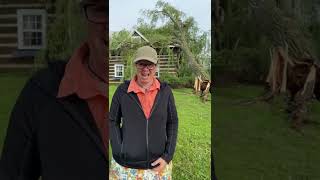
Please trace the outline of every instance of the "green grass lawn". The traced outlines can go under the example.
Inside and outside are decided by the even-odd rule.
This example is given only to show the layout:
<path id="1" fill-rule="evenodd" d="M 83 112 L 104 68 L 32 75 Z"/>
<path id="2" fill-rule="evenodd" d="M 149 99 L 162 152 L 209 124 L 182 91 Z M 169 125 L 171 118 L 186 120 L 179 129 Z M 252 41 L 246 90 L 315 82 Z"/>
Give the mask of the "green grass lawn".
<path id="1" fill-rule="evenodd" d="M 213 120 L 214 142 L 213 148 L 215 156 L 215 161 L 216 169 L 219 180 L 316 180 L 320 179 L 320 126 L 308 125 L 304 128 L 304 135 L 300 134 L 289 128 L 289 123 L 283 110 L 283 105 L 277 100 L 273 103 L 269 104 L 261 102 L 249 105 L 231 105 L 235 101 L 255 97 L 262 92 L 262 88 L 254 86 L 236 86 L 232 87 L 215 89 L 213 108 L 214 114 Z M 179 116 L 179 128 L 178 141 L 176 153 L 173 161 L 174 165 L 174 179 L 209 179 L 210 171 L 210 131 L 211 127 L 210 118 L 210 107 L 209 103 L 205 104 L 200 103 L 199 99 L 193 95 L 190 89 L 176 89 L 174 93 Z M 0 100 L 0 150 L 2 147 L 10 112 L 21 89 L 26 81 L 27 74 L 8 74 L 0 73 L 0 91 L 1 95 Z M 313 103 L 312 108 L 312 118 L 317 121 L 320 121 L 320 103 Z M 110 91 L 110 96 L 114 91 L 116 86 L 111 86 Z"/>
<path id="2" fill-rule="evenodd" d="M 205 103 L 201 103 L 199 98 L 192 93 L 192 89 L 174 89 L 173 92 L 175 99 L 179 120 L 179 124 L 177 145 L 176 150 L 173 161 L 173 179 L 182 180 L 203 180 L 210 179 L 210 170 L 211 166 L 210 162 L 211 132 L 211 107 L 210 102 Z M 109 97 L 113 97 L 112 96 L 117 86 L 110 86 Z"/>
<path id="3" fill-rule="evenodd" d="M 173 161 L 174 168 L 173 171 L 173 179 L 182 180 L 186 179 L 195 180 L 201 180 L 210 179 L 210 161 L 211 131 L 211 114 L 210 101 L 205 104 L 200 102 L 199 98 L 193 95 L 191 89 L 179 89 L 173 91 L 176 103 L 179 119 L 179 128 L 176 152 Z M 2 150 L 3 142 L 5 137 L 9 116 L 16 99 L 19 94 L 29 75 L 21 73 L 0 73 L 0 95 L 0 150 Z M 114 86 L 110 86 L 110 97 L 111 97 L 116 87 Z"/>
<path id="4" fill-rule="evenodd" d="M 2 152 L 2 148 L 4 139 L 6 135 L 6 131 L 8 123 L 8 121 L 11 111 L 20 92 L 27 80 L 27 79 L 30 75 L 30 73 L 21 73 L 15 72 L 17 73 L 0 73 L 0 153 Z"/>
<path id="5" fill-rule="evenodd" d="M 303 128 L 304 134 L 301 134 L 289 128 L 289 122 L 284 111 L 285 106 L 281 103 L 280 98 L 276 99 L 270 104 L 262 102 L 249 105 L 232 105 L 233 102 L 243 99 L 247 99 L 255 97 L 263 92 L 262 88 L 255 86 L 248 86 L 242 85 L 225 88 L 219 88 L 215 89 L 214 101 L 213 106 L 214 111 L 213 122 L 213 132 L 214 130 L 213 144 L 216 170 L 218 178 L 224 180 L 320 180 L 320 126 L 308 125 Z M 312 119 L 320 122 L 320 103 L 316 102 L 312 104 Z"/>

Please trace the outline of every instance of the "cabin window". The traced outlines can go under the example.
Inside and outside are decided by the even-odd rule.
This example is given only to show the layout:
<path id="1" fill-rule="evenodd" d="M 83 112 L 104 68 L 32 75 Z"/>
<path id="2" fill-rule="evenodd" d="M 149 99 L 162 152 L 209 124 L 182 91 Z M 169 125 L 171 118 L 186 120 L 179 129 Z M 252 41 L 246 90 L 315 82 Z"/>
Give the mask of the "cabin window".
<path id="1" fill-rule="evenodd" d="M 46 43 L 45 44 L 46 38 L 46 11 L 41 9 L 19 9 L 21 10 L 17 10 L 18 26 L 18 48 L 21 49 L 37 49 L 44 48 Z"/>
<path id="2" fill-rule="evenodd" d="M 157 67 L 156 74 L 155 72 L 156 77 L 160 77 L 160 66 L 159 68 L 160 65 L 158 63 Z"/>
<path id="3" fill-rule="evenodd" d="M 124 65 L 122 64 L 115 64 L 114 66 L 115 72 L 114 70 L 115 74 L 114 76 L 117 77 L 124 77 Z"/>
<path id="4" fill-rule="evenodd" d="M 137 43 L 141 43 L 142 41 L 140 36 L 132 36 L 133 42 Z"/>

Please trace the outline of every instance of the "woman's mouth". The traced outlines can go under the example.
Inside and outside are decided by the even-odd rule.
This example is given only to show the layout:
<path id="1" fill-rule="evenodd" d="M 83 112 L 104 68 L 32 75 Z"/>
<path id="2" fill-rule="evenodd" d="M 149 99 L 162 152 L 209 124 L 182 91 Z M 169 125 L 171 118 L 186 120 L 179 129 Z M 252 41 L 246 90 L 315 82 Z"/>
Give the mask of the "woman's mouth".
<path id="1" fill-rule="evenodd" d="M 144 78 L 148 78 L 150 75 L 150 73 L 141 73 L 141 76 Z"/>

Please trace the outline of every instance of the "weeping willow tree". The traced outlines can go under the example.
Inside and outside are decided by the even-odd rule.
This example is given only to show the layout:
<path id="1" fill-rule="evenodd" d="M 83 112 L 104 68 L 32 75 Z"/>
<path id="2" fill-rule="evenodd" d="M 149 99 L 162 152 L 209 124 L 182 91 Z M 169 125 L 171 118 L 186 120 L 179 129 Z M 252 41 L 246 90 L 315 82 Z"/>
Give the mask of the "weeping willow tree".
<path id="1" fill-rule="evenodd" d="M 268 73 L 266 78 L 267 88 L 267 92 L 262 96 L 255 99 L 258 100 L 270 100 L 274 97 L 283 94 L 287 95 L 288 97 L 287 105 L 292 127 L 300 131 L 303 124 L 312 122 L 308 117 L 308 110 L 307 105 L 311 102 L 314 97 L 320 100 L 320 71 L 320 62 L 314 46 L 312 42 L 312 37 L 309 30 L 304 26 L 308 20 L 302 18 L 288 8 L 289 1 L 280 3 L 278 1 L 268 0 L 248 0 L 248 19 L 251 24 L 255 26 L 258 31 L 260 36 L 264 36 L 269 43 L 269 56 L 271 60 Z"/>
<path id="2" fill-rule="evenodd" d="M 48 4 L 54 4 L 54 18 L 52 23 L 48 23 L 47 32 L 47 43 L 46 49 L 41 50 L 38 54 L 35 60 L 36 64 L 42 64 L 46 65 L 48 61 L 61 60 L 65 60 L 67 61 L 74 51 L 80 45 L 84 38 L 87 32 L 86 25 L 85 17 L 83 12 L 79 4 L 79 0 L 67 0 L 69 1 L 61 0 L 57 0 L 55 1 L 49 0 L 44 1 Z"/>
<path id="3" fill-rule="evenodd" d="M 308 107 L 307 106 L 314 96 L 315 95 L 319 100 L 319 79 L 320 61 L 315 52 L 314 47 L 310 38 L 310 33 L 303 28 L 301 24 L 290 12 L 288 8 L 279 8 L 281 4 L 277 4 L 272 1 L 250 0 L 249 5 L 255 23 L 260 30 L 260 32 L 266 36 L 271 43 L 270 52 L 271 61 L 268 75 L 266 80 L 268 84 L 269 88 L 267 95 L 262 99 L 268 99 L 280 93 L 284 93 L 288 92 L 289 97 L 288 110 L 293 128 L 300 129 L 303 124 L 311 121 L 307 116 Z M 282 7 L 288 7 L 285 3 Z"/>
<path id="4" fill-rule="evenodd" d="M 201 32 L 193 18 L 188 16 L 183 12 L 179 11 L 169 4 L 162 1 L 158 1 L 155 8 L 151 10 L 141 10 L 141 18 L 138 19 L 138 23 L 134 28 L 140 32 L 148 41 L 144 41 L 138 42 L 131 38 L 131 32 L 124 30 L 113 34 L 110 43 L 111 50 L 115 54 L 121 55 L 126 65 L 125 70 L 125 79 L 130 78 L 135 73 L 131 63 L 136 49 L 144 45 L 149 45 L 159 50 L 158 55 L 162 54 L 169 55 L 168 63 L 174 63 L 177 68 L 177 76 L 173 76 L 168 72 L 161 70 L 161 79 L 168 82 L 173 86 L 178 87 L 193 87 L 194 76 L 202 75 L 205 78 L 209 78 L 210 69 L 208 69 L 208 66 L 210 59 L 203 55 L 205 47 L 208 45 L 207 39 L 208 41 L 209 32 Z M 179 26 L 184 26 L 180 29 L 184 35 L 182 37 L 180 31 L 176 29 L 177 24 L 170 20 L 169 16 L 177 18 L 173 20 L 180 22 Z M 168 15 L 164 16 L 157 13 L 161 11 L 166 11 Z M 164 23 L 160 24 L 158 22 L 164 19 Z"/>
<path id="5" fill-rule="evenodd" d="M 205 40 L 207 36 L 205 33 L 199 35 L 199 29 L 193 17 L 187 16 L 184 12 L 180 11 L 168 3 L 160 0 L 158 0 L 154 9 L 150 10 L 143 10 L 142 12 L 146 19 L 150 20 L 149 26 L 155 26 L 161 22 L 165 27 L 161 30 L 167 32 L 166 36 L 162 36 L 162 38 L 157 38 L 162 40 L 162 42 L 170 43 L 174 44 L 182 49 L 184 57 L 184 59 L 192 70 L 192 71 L 196 76 L 200 76 L 204 79 L 210 79 L 210 77 L 197 56 L 200 54 L 205 44 Z M 145 25 L 149 25 L 146 22 Z"/>
<path id="6" fill-rule="evenodd" d="M 263 67 L 255 77 L 264 76 L 258 81 L 262 83 L 266 82 L 267 92 L 262 96 L 251 102 L 262 100 L 271 100 L 272 98 L 283 94 L 288 99 L 287 104 L 288 106 L 287 111 L 290 118 L 292 127 L 299 130 L 306 123 L 313 122 L 309 119 L 307 106 L 314 99 L 320 99 L 320 90 L 319 35 L 319 2 L 315 0 L 241 0 L 237 1 L 229 0 L 223 1 L 215 1 L 214 13 L 215 27 L 214 33 L 215 47 L 217 58 L 224 60 L 225 64 L 239 67 L 244 70 L 254 64 L 253 68 L 246 74 L 252 74 L 262 67 Z M 239 56 L 240 50 L 246 50 L 243 56 Z M 237 64 L 241 61 L 246 62 L 239 66 Z M 243 61 L 249 59 L 251 61 Z M 236 31 L 233 29 L 240 29 Z"/>
<path id="7" fill-rule="evenodd" d="M 48 34 L 48 55 L 50 59 L 65 59 L 70 56 L 73 52 L 75 48 L 77 48 L 83 39 L 87 31 L 86 26 L 85 18 L 82 10 L 79 5 L 79 0 L 70 0 L 66 1 L 62 0 L 58 0 L 55 2 L 56 12 L 56 17 L 55 21 L 52 26 L 47 29 L 49 29 Z"/>

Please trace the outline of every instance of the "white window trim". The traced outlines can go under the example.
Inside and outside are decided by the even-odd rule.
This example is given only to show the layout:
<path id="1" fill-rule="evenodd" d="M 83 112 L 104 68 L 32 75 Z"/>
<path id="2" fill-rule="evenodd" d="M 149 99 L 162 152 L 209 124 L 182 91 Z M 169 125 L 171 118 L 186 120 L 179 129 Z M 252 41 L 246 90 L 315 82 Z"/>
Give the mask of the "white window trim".
<path id="1" fill-rule="evenodd" d="M 142 38 L 139 36 L 132 36 L 133 40 L 136 41 L 137 41 L 141 43 L 142 42 Z"/>
<path id="2" fill-rule="evenodd" d="M 18 9 L 17 12 L 17 20 L 18 38 L 18 49 L 38 49 L 45 48 L 46 46 L 46 38 L 47 14 L 46 10 L 42 9 Z M 42 39 L 42 45 L 40 46 L 24 46 L 23 41 L 23 16 L 26 15 L 41 15 L 42 17 Z"/>
<path id="3" fill-rule="evenodd" d="M 114 77 L 115 77 L 119 78 L 124 77 L 124 65 L 122 64 L 114 64 Z M 122 76 L 117 76 L 117 71 L 118 73 L 117 68 L 118 67 L 121 66 L 122 68 Z"/>
<path id="4" fill-rule="evenodd" d="M 156 68 L 157 68 L 156 73 L 157 71 L 157 76 L 155 76 L 159 78 L 160 76 L 160 65 L 157 65 Z"/>

